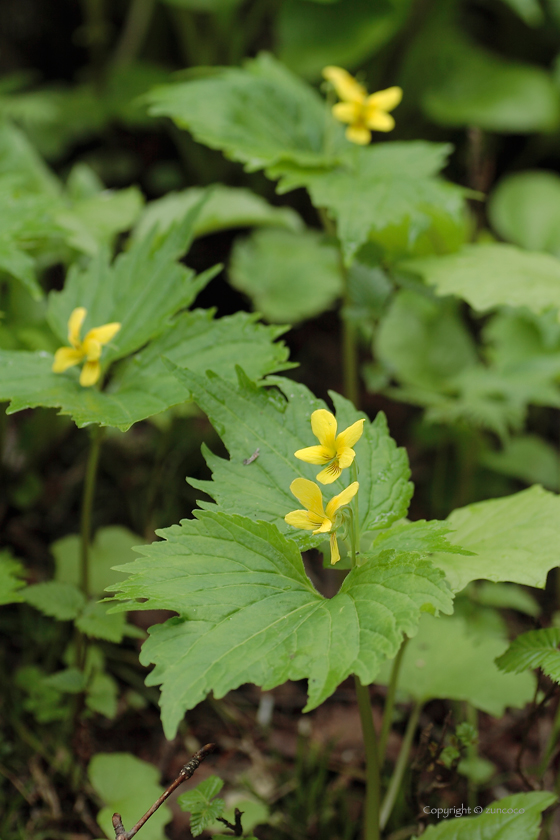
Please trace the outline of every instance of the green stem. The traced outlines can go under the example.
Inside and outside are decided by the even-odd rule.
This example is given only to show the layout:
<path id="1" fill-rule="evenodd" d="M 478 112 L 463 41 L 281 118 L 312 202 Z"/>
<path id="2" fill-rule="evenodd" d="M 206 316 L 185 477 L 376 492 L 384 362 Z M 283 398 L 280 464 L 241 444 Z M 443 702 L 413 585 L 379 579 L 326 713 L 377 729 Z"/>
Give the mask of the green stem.
<path id="1" fill-rule="evenodd" d="M 360 541 L 359 495 L 357 492 L 352 503 L 353 518 L 352 525 L 352 533 L 351 537 L 352 541 L 352 548 L 353 556 L 352 560 L 353 566 L 359 565 Z M 351 470 L 352 482 L 358 481 L 358 469 L 355 458 L 351 466 Z"/>
<path id="2" fill-rule="evenodd" d="M 466 700 L 465 705 L 465 719 L 473 728 L 478 734 L 478 713 L 476 708 Z M 467 790 L 468 806 L 473 810 L 476 806 L 478 801 L 477 794 L 477 786 L 475 781 L 469 776 L 467 784 Z M 476 744 L 470 744 L 467 749 L 467 757 L 472 761 L 478 757 L 478 750 Z"/>
<path id="3" fill-rule="evenodd" d="M 380 775 L 377 744 L 370 699 L 368 688 L 362 685 L 359 678 L 355 675 L 355 684 L 361 723 L 366 757 L 366 796 L 363 825 L 363 840 L 380 840 L 379 816 L 380 810 Z"/>
<path id="4" fill-rule="evenodd" d="M 380 822 L 382 830 L 388 821 L 395 803 L 402 781 L 407 765 L 414 735 L 417 727 L 420 714 L 422 707 L 422 702 L 417 702 L 409 719 L 397 761 L 389 787 L 381 807 Z"/>
<path id="5" fill-rule="evenodd" d="M 95 425 L 90 432 L 90 445 L 87 462 L 82 501 L 81 516 L 81 540 L 80 563 L 80 588 L 85 596 L 89 598 L 89 559 L 91 536 L 92 511 L 101 442 L 104 431 L 102 427 Z"/>
<path id="6" fill-rule="evenodd" d="M 405 637 L 401 646 L 394 660 L 384 708 L 382 727 L 379 742 L 379 752 L 380 766 L 382 766 L 385 759 L 386 749 L 388 738 L 390 732 L 395 701 L 395 697 L 399 674 L 404 652 L 408 642 L 408 637 Z"/>
<path id="7" fill-rule="evenodd" d="M 148 31 L 156 0 L 131 0 L 126 19 L 121 35 L 113 56 L 113 64 L 118 65 L 127 65 L 136 59 L 141 49 Z"/>

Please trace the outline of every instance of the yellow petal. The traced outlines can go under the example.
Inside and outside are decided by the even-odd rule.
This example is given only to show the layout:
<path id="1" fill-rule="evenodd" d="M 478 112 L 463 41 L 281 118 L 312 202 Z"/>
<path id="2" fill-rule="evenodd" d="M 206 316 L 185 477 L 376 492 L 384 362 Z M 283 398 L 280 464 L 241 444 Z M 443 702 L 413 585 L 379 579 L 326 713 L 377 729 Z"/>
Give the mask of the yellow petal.
<path id="1" fill-rule="evenodd" d="M 54 357 L 54 361 L 52 367 L 52 372 L 60 373 L 77 364 L 83 359 L 84 355 L 82 351 L 72 348 L 64 347 L 57 350 Z"/>
<path id="2" fill-rule="evenodd" d="M 369 129 L 378 131 L 387 132 L 392 130 L 395 126 L 395 121 L 391 115 L 384 112 L 385 111 L 378 110 L 366 115 L 365 122 Z"/>
<path id="3" fill-rule="evenodd" d="M 357 421 L 347 428 L 336 437 L 337 452 L 346 447 L 353 447 L 362 436 L 365 420 L 362 419 Z"/>
<path id="4" fill-rule="evenodd" d="M 87 361 L 84 365 L 81 372 L 79 380 L 80 384 L 84 387 L 89 387 L 95 384 L 99 378 L 101 370 L 100 365 L 98 361 Z"/>
<path id="5" fill-rule="evenodd" d="M 317 480 L 322 484 L 331 484 L 339 477 L 342 471 L 337 459 L 334 459 L 331 464 L 330 464 L 317 475 Z"/>
<path id="6" fill-rule="evenodd" d="M 73 310 L 68 321 L 68 338 L 69 342 L 74 348 L 78 349 L 80 342 L 80 330 L 87 313 L 87 310 L 83 307 L 78 307 Z"/>
<path id="7" fill-rule="evenodd" d="M 91 338 L 89 333 L 88 333 L 82 344 L 83 352 L 89 362 L 97 361 L 100 357 L 102 352 L 102 347 L 100 342 Z"/>
<path id="8" fill-rule="evenodd" d="M 349 467 L 353 462 L 355 457 L 355 453 L 353 449 L 349 447 L 345 447 L 339 451 L 337 458 L 338 465 L 341 470 Z"/>
<path id="9" fill-rule="evenodd" d="M 331 563 L 331 565 L 335 565 L 340 559 L 340 554 L 337 541 L 336 533 L 332 532 L 330 536 Z"/>
<path id="10" fill-rule="evenodd" d="M 317 516 L 322 520 L 325 516 L 323 508 L 322 494 L 320 489 L 316 483 L 304 478 L 298 478 L 291 482 L 290 489 L 291 491 L 306 509 Z"/>
<path id="11" fill-rule="evenodd" d="M 396 85 L 392 87 L 379 91 L 368 96 L 365 103 L 367 107 L 371 104 L 384 111 L 390 111 L 399 105 L 402 99 L 403 93 L 402 89 Z"/>
<path id="12" fill-rule="evenodd" d="M 332 524 L 331 520 L 327 518 L 324 518 L 320 526 L 313 531 L 314 534 L 323 533 L 329 532 L 331 530 Z"/>
<path id="13" fill-rule="evenodd" d="M 361 112 L 361 107 L 358 103 L 340 102 L 332 107 L 332 113 L 335 118 L 341 122 L 346 123 L 351 123 L 356 122 Z"/>
<path id="14" fill-rule="evenodd" d="M 355 102 L 362 103 L 367 95 L 365 88 L 356 81 L 345 69 L 334 66 L 327 66 L 322 71 L 323 77 L 332 83 L 340 99 L 349 102 Z"/>
<path id="15" fill-rule="evenodd" d="M 339 508 L 349 503 L 358 491 L 359 486 L 359 482 L 355 481 L 339 494 L 331 499 L 327 505 L 326 510 L 326 516 L 331 519 L 333 519 L 336 512 Z"/>
<path id="16" fill-rule="evenodd" d="M 317 526 L 311 522 L 307 511 L 303 510 L 296 510 L 287 514 L 284 518 L 287 523 L 298 529 L 312 530 Z"/>
<path id="17" fill-rule="evenodd" d="M 297 450 L 294 454 L 296 458 L 311 464 L 324 464 L 331 460 L 333 456 L 331 451 L 329 451 L 326 447 L 319 445 Z"/>
<path id="18" fill-rule="evenodd" d="M 84 344 L 89 340 L 94 340 L 103 345 L 107 344 L 121 328 L 121 324 L 117 322 L 113 322 L 92 329 L 88 332 L 84 340 Z"/>
<path id="19" fill-rule="evenodd" d="M 336 419 L 332 413 L 324 409 L 320 409 L 313 412 L 311 416 L 311 424 L 313 433 L 319 440 L 321 445 L 327 449 L 330 453 L 330 457 L 334 457 L 336 453 L 335 444 L 335 439 L 337 428 L 337 423 Z"/>
<path id="20" fill-rule="evenodd" d="M 371 133 L 369 129 L 361 126 L 351 125 L 345 130 L 345 135 L 348 140 L 359 145 L 367 145 L 371 139 Z"/>

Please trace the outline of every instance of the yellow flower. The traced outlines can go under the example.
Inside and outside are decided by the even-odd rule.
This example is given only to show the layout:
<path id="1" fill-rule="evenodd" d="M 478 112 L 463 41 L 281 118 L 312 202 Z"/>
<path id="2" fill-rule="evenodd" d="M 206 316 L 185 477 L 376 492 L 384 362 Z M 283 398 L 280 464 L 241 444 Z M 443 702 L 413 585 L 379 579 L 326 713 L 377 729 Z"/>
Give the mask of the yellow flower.
<path id="1" fill-rule="evenodd" d="M 294 527 L 307 530 L 312 530 L 314 534 L 321 533 L 330 533 L 331 565 L 336 564 L 340 559 L 340 555 L 335 531 L 333 530 L 335 515 L 342 506 L 347 505 L 358 491 L 359 483 L 355 481 L 339 494 L 334 497 L 327 503 L 326 511 L 323 507 L 322 493 L 318 485 L 308 479 L 297 478 L 290 485 L 291 491 L 306 509 L 293 511 L 285 515 L 285 521 Z"/>
<path id="2" fill-rule="evenodd" d="M 311 416 L 311 424 L 313 432 L 321 444 L 298 450 L 294 453 L 297 458 L 311 464 L 328 464 L 317 476 L 317 480 L 323 484 L 329 484 L 335 481 L 340 475 L 343 469 L 349 467 L 353 462 L 355 455 L 353 448 L 362 435 L 364 420 L 359 420 L 337 435 L 337 421 L 333 414 L 323 408 L 313 412 Z"/>
<path id="3" fill-rule="evenodd" d="M 332 111 L 335 118 L 341 122 L 350 124 L 346 131 L 346 138 L 355 144 L 366 145 L 371 141 L 371 130 L 386 132 L 390 131 L 396 126 L 393 118 L 388 112 L 394 109 L 400 102 L 402 98 L 402 89 L 396 86 L 377 92 L 368 96 L 366 89 L 360 84 L 344 69 L 333 66 L 324 67 L 323 77 L 332 83 L 338 96 L 342 101 L 333 106 Z"/>
<path id="4" fill-rule="evenodd" d="M 56 351 L 52 368 L 52 372 L 59 373 L 79 363 L 84 359 L 86 360 L 81 372 L 79 380 L 82 386 L 87 387 L 94 385 L 98 381 L 101 370 L 99 361 L 102 351 L 102 347 L 110 341 L 121 328 L 121 324 L 116 322 L 111 323 L 89 330 L 83 340 L 80 339 L 80 330 L 87 313 L 86 308 L 78 307 L 71 313 L 68 323 L 68 339 L 71 347 L 62 347 Z"/>

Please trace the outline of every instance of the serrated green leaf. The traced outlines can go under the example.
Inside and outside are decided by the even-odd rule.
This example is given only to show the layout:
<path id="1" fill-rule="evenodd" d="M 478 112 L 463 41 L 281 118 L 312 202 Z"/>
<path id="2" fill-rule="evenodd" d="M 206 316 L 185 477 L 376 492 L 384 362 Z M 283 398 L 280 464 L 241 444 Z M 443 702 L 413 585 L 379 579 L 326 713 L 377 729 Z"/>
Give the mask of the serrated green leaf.
<path id="1" fill-rule="evenodd" d="M 435 699 L 467 701 L 480 710 L 499 718 L 503 716 L 506 707 L 521 708 L 534 697 L 535 681 L 529 674 L 505 679 L 494 663 L 495 658 L 508 644 L 503 638 L 488 636 L 483 637 L 473 634 L 464 618 L 457 616 L 435 618 L 429 615 L 422 615 L 417 635 L 409 640 L 405 649 L 399 672 L 399 689 L 422 703 Z M 390 678 L 392 663 L 384 663 L 378 682 L 387 684 Z"/>
<path id="2" fill-rule="evenodd" d="M 215 184 L 194 225 L 194 236 L 201 236 L 226 229 L 259 226 L 284 227 L 289 230 L 298 231 L 302 229 L 303 224 L 298 214 L 289 207 L 275 207 L 248 189 Z M 152 201 L 146 206 L 133 231 L 132 240 L 143 239 L 154 228 L 162 235 L 174 224 L 181 221 L 187 211 L 193 207 L 201 198 L 205 190 L 198 187 L 193 187 L 177 193 L 169 193 L 162 198 Z"/>
<path id="3" fill-rule="evenodd" d="M 184 520 L 181 525 L 159 532 L 166 540 L 141 549 L 145 557 L 124 568 L 131 576 L 119 586 L 115 598 L 140 608 L 167 608 L 180 615 L 152 628 L 141 654 L 142 663 L 154 662 L 156 667 L 148 677 L 150 684 L 162 684 L 162 720 L 167 737 L 171 737 L 186 710 L 201 701 L 211 690 L 218 699 L 244 682 L 254 682 L 267 690 L 290 679 L 308 678 L 309 699 L 305 710 L 316 708 L 349 674 L 356 673 L 364 685 L 373 681 L 384 658 L 396 655 L 404 632 L 414 635 L 422 607 L 450 612 L 452 603 L 447 585 L 431 563 L 412 554 L 383 553 L 348 573 L 338 594 L 328 601 L 317 592 L 305 574 L 301 556 L 294 542 L 285 539 L 272 524 L 201 510 L 195 520 Z"/>
<path id="4" fill-rule="evenodd" d="M 560 682 L 560 651 L 558 647 L 560 643 L 560 628 L 552 627 L 544 629 L 533 630 L 518 636 L 504 653 L 495 660 L 499 669 L 507 673 L 512 672 L 519 673 L 528 669 L 541 668 L 546 675 L 556 682 Z"/>
<path id="5" fill-rule="evenodd" d="M 97 815 L 97 822 L 108 838 L 114 835 L 111 817 L 114 812 L 120 813 L 125 826 L 133 826 L 151 805 L 157 800 L 164 790 L 158 783 L 160 774 L 156 767 L 135 757 L 131 754 L 114 752 L 109 754 L 97 753 L 90 762 L 88 768 L 89 781 L 105 806 Z M 163 804 L 152 816 L 143 827 L 144 840 L 165 840 L 164 826 L 172 819 L 171 810 Z"/>
<path id="6" fill-rule="evenodd" d="M 293 324 L 315 316 L 332 307 L 337 297 L 341 296 L 343 282 L 336 248 L 326 243 L 320 233 L 310 230 L 298 233 L 273 229 L 257 231 L 250 238 L 236 241 L 232 255 L 230 269 L 230 281 L 233 286 L 249 296 L 254 306 L 268 321 Z"/>
<path id="7" fill-rule="evenodd" d="M 221 149 L 227 157 L 245 163 L 248 170 L 255 170 L 283 160 L 293 160 L 305 166 L 332 166 L 333 156 L 325 153 L 325 135 L 332 135 L 333 141 L 344 142 L 342 128 L 331 116 L 326 104 L 315 91 L 270 55 L 262 53 L 255 59 L 248 61 L 244 68 L 220 68 L 207 78 L 157 88 L 148 96 L 151 103 L 150 113 L 155 116 L 170 116 L 181 128 L 188 128 L 197 140 L 213 148 Z"/>
<path id="8" fill-rule="evenodd" d="M 194 788 L 178 797 L 178 803 L 182 811 L 190 812 L 190 828 L 193 836 L 197 836 L 215 821 L 224 812 L 225 804 L 222 799 L 214 799 L 222 788 L 224 783 L 218 776 L 210 776 Z"/>
<path id="9" fill-rule="evenodd" d="M 280 378 L 273 379 L 282 396 L 258 387 L 241 372 L 238 387 L 234 386 L 214 375 L 203 378 L 190 371 L 176 370 L 177 374 L 192 394 L 194 400 L 208 416 L 230 453 L 229 461 L 215 456 L 204 447 L 204 454 L 213 475 L 212 481 L 189 480 L 193 486 L 206 492 L 215 500 L 216 505 L 202 503 L 201 507 L 220 510 L 274 523 L 280 531 L 303 546 L 316 545 L 319 538 L 296 530 L 285 523 L 284 516 L 295 507 L 296 501 L 289 490 L 290 482 L 298 476 L 314 480 L 318 471 L 316 467 L 294 458 L 295 451 L 316 442 L 311 431 L 310 416 L 314 409 L 327 407 L 303 385 Z M 384 528 L 405 516 L 412 493 L 406 451 L 397 448 L 388 431 L 385 416 L 380 412 L 373 423 L 366 419 L 363 436 L 355 447 L 360 481 L 360 519 L 363 532 Z M 367 415 L 356 411 L 350 402 L 331 392 L 341 430 Z M 332 487 L 333 495 L 349 484 L 348 474 L 344 474 Z M 249 464 L 242 463 L 258 450 L 258 457 Z"/>
<path id="10" fill-rule="evenodd" d="M 469 555 L 471 552 L 459 546 L 450 544 L 447 535 L 453 532 L 445 522 L 419 520 L 414 522 L 397 524 L 376 536 L 368 552 L 375 553 L 379 551 L 394 550 L 401 552 L 414 552 L 424 556 L 437 551 L 445 551 L 458 554 Z"/>
<path id="11" fill-rule="evenodd" d="M 299 187 L 307 187 L 315 207 L 326 208 L 337 223 L 337 234 L 342 243 L 345 259 L 348 264 L 373 231 L 408 222 L 408 238 L 412 243 L 417 235 L 432 224 L 432 216 L 428 210 L 442 210 L 456 218 L 462 217 L 464 190 L 437 177 L 452 148 L 447 144 L 437 144 L 424 141 L 392 142 L 355 148 L 346 155 L 342 164 L 330 170 L 314 169 L 283 161 L 278 166 L 269 166 L 267 170 L 269 177 L 281 179 L 277 191 L 284 192 Z"/>
<path id="12" fill-rule="evenodd" d="M 530 251 L 540 251 L 560 257 L 560 178 L 556 173 L 541 171 L 529 171 L 511 174 L 501 180 L 488 201 L 488 214 L 490 222 L 495 231 L 504 239 Z"/>
<path id="13" fill-rule="evenodd" d="M 235 364 L 242 362 L 256 379 L 268 373 L 292 367 L 287 361 L 288 351 L 282 342 L 272 343 L 285 329 L 277 327 L 266 327 L 256 323 L 257 316 L 239 313 L 215 321 L 211 310 L 196 310 L 181 315 L 150 345 L 122 363 L 105 391 L 82 387 L 78 381 L 79 372 L 74 368 L 64 374 L 51 373 L 53 355 L 45 352 L 0 351 L 0 400 L 11 400 L 8 414 L 38 405 L 59 408 L 61 414 L 68 414 L 80 428 L 94 423 L 126 430 L 134 423 L 190 399 L 189 392 L 166 368 L 161 358 L 164 354 L 180 366 L 186 365 L 201 373 L 210 367 L 233 379 Z"/>
<path id="14" fill-rule="evenodd" d="M 478 579 L 518 583 L 541 588 L 545 586 L 548 571 L 558 565 L 558 546 L 560 542 L 560 497 L 544 490 L 538 485 L 510 496 L 476 503 L 453 511 L 445 521 L 453 531 L 452 541 L 474 552 L 476 556 L 464 557 L 441 553 L 434 554 L 432 559 L 444 572 L 453 591 L 458 592 L 470 581 Z"/>
<path id="15" fill-rule="evenodd" d="M 402 262 L 401 267 L 421 275 L 428 285 L 433 286 L 438 295 L 454 295 L 465 300 L 475 309 L 482 312 L 501 306 L 526 307 L 533 312 L 540 313 L 551 307 L 560 308 L 560 260 L 550 255 L 524 251 L 512 245 L 495 243 L 490 244 L 466 245 L 459 253 L 435 257 L 424 257 Z"/>
<path id="16" fill-rule="evenodd" d="M 86 600 L 81 591 L 73 584 L 55 581 L 50 581 L 28 586 L 24 593 L 25 601 L 30 604 L 44 614 L 62 620 L 71 620 L 76 618 L 85 606 Z"/>
<path id="17" fill-rule="evenodd" d="M 123 576 L 112 569 L 124 562 L 130 562 L 135 556 L 131 549 L 142 543 L 142 538 L 121 526 L 109 526 L 97 530 L 89 551 L 89 594 L 101 596 L 108 585 L 120 581 Z M 76 535 L 68 535 L 53 543 L 50 548 L 55 560 L 56 570 L 55 576 L 57 581 L 76 588 L 80 581 L 80 537 Z"/>
<path id="18" fill-rule="evenodd" d="M 424 840 L 537 840 L 540 830 L 542 812 L 556 801 L 556 796 L 550 792 L 538 792 L 522 793 L 502 798 L 486 807 L 480 815 L 467 816 L 441 822 L 435 826 L 429 826 L 423 834 Z"/>
<path id="19" fill-rule="evenodd" d="M 21 563 L 13 557 L 7 549 L 0 552 L 0 605 L 24 601 L 23 594 L 19 591 L 26 585 L 23 579 L 24 569 Z"/>
<path id="20" fill-rule="evenodd" d="M 108 604 L 90 601 L 75 622 L 76 627 L 84 634 L 91 638 L 98 638 L 118 644 L 122 641 L 125 631 L 126 617 L 122 614 L 108 614 Z"/>

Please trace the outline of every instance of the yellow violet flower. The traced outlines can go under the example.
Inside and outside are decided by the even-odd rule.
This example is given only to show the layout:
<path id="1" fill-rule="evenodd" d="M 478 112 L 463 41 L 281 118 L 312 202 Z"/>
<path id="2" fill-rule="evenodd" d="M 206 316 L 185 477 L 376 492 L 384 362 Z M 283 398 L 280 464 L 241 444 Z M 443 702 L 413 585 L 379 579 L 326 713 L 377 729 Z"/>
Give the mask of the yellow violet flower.
<path id="1" fill-rule="evenodd" d="M 396 86 L 368 95 L 366 89 L 360 84 L 344 69 L 336 66 L 326 66 L 323 71 L 323 77 L 332 83 L 338 96 L 342 101 L 333 106 L 332 111 L 334 117 L 341 122 L 350 124 L 345 132 L 347 139 L 356 144 L 365 145 L 370 142 L 372 130 L 386 132 L 390 131 L 396 126 L 393 118 L 388 112 L 392 110 L 402 101 L 402 89 Z"/>
<path id="2" fill-rule="evenodd" d="M 290 484 L 290 490 L 306 509 L 293 511 L 285 515 L 285 522 L 299 529 L 312 530 L 314 534 L 321 533 L 330 533 L 331 565 L 336 564 L 340 559 L 340 555 L 335 531 L 333 529 L 335 515 L 342 506 L 347 505 L 358 491 L 359 483 L 355 481 L 339 494 L 334 497 L 327 503 L 326 511 L 323 507 L 322 493 L 318 485 L 308 479 L 298 478 Z"/>
<path id="3" fill-rule="evenodd" d="M 352 447 L 357 443 L 363 432 L 364 419 L 359 420 L 337 435 L 337 421 L 332 413 L 324 409 L 320 409 L 313 412 L 311 416 L 311 424 L 313 433 L 318 439 L 320 444 L 299 450 L 294 453 L 297 458 L 311 464 L 328 465 L 317 476 L 317 480 L 323 484 L 329 484 L 335 481 L 340 475 L 343 469 L 349 467 L 354 459 L 355 453 Z"/>
<path id="4" fill-rule="evenodd" d="M 90 387 L 98 381 L 101 369 L 99 360 L 102 352 L 102 347 L 110 341 L 121 328 L 121 324 L 116 322 L 111 323 L 89 330 L 83 340 L 80 339 L 80 331 L 87 312 L 83 306 L 73 309 L 68 322 L 68 339 L 71 347 L 62 347 L 56 351 L 52 368 L 53 372 L 60 373 L 79 363 L 84 359 L 86 360 L 81 372 L 79 380 L 82 387 Z"/>

